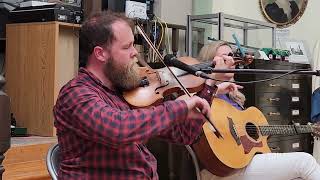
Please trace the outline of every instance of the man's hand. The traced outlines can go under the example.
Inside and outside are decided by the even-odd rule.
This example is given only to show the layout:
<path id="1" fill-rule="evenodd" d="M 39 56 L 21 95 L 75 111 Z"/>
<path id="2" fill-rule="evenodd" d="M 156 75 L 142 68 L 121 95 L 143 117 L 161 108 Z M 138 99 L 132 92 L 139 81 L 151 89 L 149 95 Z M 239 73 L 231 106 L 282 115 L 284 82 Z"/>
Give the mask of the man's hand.
<path id="1" fill-rule="evenodd" d="M 188 114 L 188 118 L 194 118 L 195 116 L 195 109 L 198 108 L 201 112 L 201 113 L 207 117 L 209 117 L 210 113 L 210 106 L 206 100 L 197 96 L 193 96 L 185 100 L 186 104 L 187 104 L 189 113 Z M 191 116 L 193 117 L 190 117 Z"/>

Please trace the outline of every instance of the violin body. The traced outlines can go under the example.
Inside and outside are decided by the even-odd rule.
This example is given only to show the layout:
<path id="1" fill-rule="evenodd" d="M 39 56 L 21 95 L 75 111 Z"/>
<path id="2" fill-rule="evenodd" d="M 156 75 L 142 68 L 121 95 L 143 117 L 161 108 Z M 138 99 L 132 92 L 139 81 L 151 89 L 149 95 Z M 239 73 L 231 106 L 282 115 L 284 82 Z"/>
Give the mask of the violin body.
<path id="1" fill-rule="evenodd" d="M 176 93 L 180 94 L 184 92 L 183 91 L 179 83 L 171 73 L 168 68 L 153 69 L 146 67 L 139 67 L 139 73 L 142 78 L 148 81 L 147 85 L 133 89 L 134 90 L 124 92 L 123 95 L 124 99 L 131 105 L 134 107 L 145 107 L 157 104 L 163 102 L 165 97 L 171 94 Z M 205 81 L 204 79 L 190 74 L 186 74 L 185 71 L 179 69 L 174 67 L 169 67 L 173 73 L 177 76 L 179 80 L 186 89 L 191 93 L 198 92 L 203 88 Z M 194 58 L 188 57 L 182 57 L 178 59 L 189 65 L 197 64 L 200 62 Z"/>

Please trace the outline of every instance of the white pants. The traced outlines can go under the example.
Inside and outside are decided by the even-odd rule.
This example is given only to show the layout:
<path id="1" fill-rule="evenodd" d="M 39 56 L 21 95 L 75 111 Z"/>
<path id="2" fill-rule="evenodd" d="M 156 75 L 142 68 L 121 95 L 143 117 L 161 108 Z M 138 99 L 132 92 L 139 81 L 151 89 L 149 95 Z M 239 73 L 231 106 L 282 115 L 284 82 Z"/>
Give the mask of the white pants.
<path id="1" fill-rule="evenodd" d="M 316 160 L 319 164 L 320 162 L 320 139 L 318 138 L 314 138 L 313 154 L 313 156 Z"/>
<path id="2" fill-rule="evenodd" d="M 201 180 L 295 180 L 299 179 L 308 180 L 320 180 L 320 167 L 317 163 L 315 159 L 310 154 L 302 152 L 293 152 L 291 153 L 275 153 L 259 154 L 255 155 L 251 162 L 246 168 L 239 170 L 236 174 L 226 177 L 218 177 L 212 174 L 206 170 L 201 170 Z"/>

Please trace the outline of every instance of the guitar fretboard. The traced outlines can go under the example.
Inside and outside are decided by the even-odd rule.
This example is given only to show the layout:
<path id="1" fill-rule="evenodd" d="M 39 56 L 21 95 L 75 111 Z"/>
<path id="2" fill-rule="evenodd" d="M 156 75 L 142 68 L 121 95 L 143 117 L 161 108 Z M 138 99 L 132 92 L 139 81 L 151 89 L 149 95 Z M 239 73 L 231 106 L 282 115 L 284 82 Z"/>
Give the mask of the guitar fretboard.
<path id="1" fill-rule="evenodd" d="M 269 125 L 265 126 L 259 126 L 260 133 L 263 135 L 293 135 L 305 133 L 309 133 L 313 132 L 313 130 L 312 125 Z"/>

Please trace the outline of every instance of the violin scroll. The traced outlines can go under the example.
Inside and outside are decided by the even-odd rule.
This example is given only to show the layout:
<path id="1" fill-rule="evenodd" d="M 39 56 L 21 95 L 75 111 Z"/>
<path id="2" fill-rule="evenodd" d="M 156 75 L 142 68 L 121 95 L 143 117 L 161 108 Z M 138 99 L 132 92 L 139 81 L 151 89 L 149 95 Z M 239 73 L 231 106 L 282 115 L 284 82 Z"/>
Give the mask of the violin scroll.
<path id="1" fill-rule="evenodd" d="M 234 65 L 242 65 L 246 66 L 252 63 L 254 58 L 252 55 L 248 54 L 247 54 L 243 57 L 237 56 L 233 56 L 234 61 Z"/>

